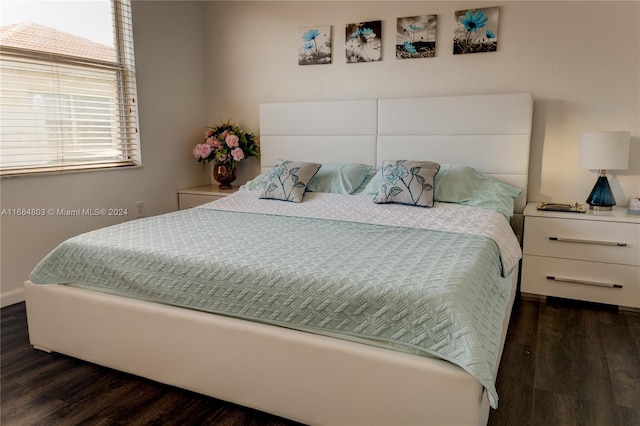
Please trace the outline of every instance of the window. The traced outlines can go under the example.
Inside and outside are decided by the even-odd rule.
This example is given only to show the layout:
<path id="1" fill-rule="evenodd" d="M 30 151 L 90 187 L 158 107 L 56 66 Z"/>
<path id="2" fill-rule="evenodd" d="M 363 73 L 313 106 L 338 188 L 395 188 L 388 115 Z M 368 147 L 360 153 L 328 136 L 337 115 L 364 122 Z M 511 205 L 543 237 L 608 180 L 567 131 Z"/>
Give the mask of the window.
<path id="1" fill-rule="evenodd" d="M 0 175 L 10 175 L 140 165 L 140 155 L 137 125 L 137 109 L 130 4 L 129 0 L 95 0 L 82 2 L 9 0 L 3 3 L 3 15 L 0 30 Z"/>

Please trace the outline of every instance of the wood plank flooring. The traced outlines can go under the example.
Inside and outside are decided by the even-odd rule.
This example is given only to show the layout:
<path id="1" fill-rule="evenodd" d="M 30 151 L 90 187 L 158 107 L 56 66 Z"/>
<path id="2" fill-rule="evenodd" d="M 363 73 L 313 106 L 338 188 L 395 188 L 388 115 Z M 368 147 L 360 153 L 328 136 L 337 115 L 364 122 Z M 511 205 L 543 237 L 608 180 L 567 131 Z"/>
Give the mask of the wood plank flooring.
<path id="1" fill-rule="evenodd" d="M 601 425 L 640 426 L 640 314 L 613 310 L 605 307 L 566 301 L 547 301 L 516 300 L 497 382 L 500 399 L 498 410 L 491 410 L 489 425 Z M 0 422 L 4 425 L 296 425 L 288 420 L 140 378 L 61 355 L 44 353 L 29 347 L 24 302 L 1 309 Z"/>
<path id="2" fill-rule="evenodd" d="M 548 299 L 547 303 L 527 300 L 516 301 L 496 385 L 500 398 L 498 410 L 491 410 L 489 425 L 584 425 L 605 426 L 614 425 L 627 426 L 640 425 L 640 313 L 619 311 L 612 307 L 565 300 Z"/>

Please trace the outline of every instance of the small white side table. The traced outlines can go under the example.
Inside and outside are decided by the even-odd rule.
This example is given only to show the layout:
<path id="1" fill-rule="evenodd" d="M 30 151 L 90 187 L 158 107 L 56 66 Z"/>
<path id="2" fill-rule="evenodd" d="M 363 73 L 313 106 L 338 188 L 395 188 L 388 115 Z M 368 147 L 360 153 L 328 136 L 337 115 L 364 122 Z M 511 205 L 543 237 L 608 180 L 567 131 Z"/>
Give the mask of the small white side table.
<path id="1" fill-rule="evenodd" d="M 178 190 L 179 209 L 182 210 L 204 204 L 226 196 L 237 191 L 239 187 L 234 187 L 230 189 L 219 189 L 217 185 L 205 185 L 196 187 L 182 189 Z"/>
<path id="2" fill-rule="evenodd" d="M 626 208 L 618 207 L 609 212 L 566 213 L 536 210 L 538 203 L 529 203 L 524 210 L 523 265 L 521 280 L 522 295 L 532 295 L 540 297 L 553 296 L 616 305 L 621 307 L 640 308 L 640 217 L 627 215 Z"/>

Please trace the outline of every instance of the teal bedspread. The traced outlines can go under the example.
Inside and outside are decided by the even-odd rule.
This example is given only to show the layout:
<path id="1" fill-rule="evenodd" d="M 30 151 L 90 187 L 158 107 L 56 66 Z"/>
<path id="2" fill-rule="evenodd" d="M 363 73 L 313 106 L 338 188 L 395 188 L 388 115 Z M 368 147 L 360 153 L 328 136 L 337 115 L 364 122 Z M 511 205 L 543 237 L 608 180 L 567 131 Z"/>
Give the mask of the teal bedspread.
<path id="1" fill-rule="evenodd" d="M 434 355 L 458 365 L 478 379 L 489 392 L 491 405 L 495 408 L 498 400 L 494 383 L 503 320 L 511 289 L 510 278 L 501 276 L 499 251 L 493 240 L 475 235 L 320 219 L 222 211 L 206 208 L 197 208 L 149 218 L 136 220 L 86 233 L 67 240 L 49 254 L 31 273 L 31 282 L 39 284 L 62 284 L 77 283 L 108 292 L 293 328 L 343 336 L 411 353 Z"/>

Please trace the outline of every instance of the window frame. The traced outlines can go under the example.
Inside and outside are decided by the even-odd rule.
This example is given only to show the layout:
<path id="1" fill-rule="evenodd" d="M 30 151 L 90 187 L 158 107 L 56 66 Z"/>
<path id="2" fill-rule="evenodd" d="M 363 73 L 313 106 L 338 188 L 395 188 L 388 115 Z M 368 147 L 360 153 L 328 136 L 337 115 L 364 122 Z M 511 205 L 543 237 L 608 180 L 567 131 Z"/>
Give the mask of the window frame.
<path id="1" fill-rule="evenodd" d="M 79 171 L 114 169 L 141 166 L 141 157 L 138 124 L 137 97 L 131 9 L 130 0 L 110 0 L 114 39 L 114 61 L 104 60 L 4 45 L 0 45 L 0 59 L 4 62 L 2 72 L 6 69 L 11 70 L 18 64 L 35 67 L 39 64 L 49 65 L 54 72 L 48 80 L 54 81 L 64 75 L 63 71 L 78 71 L 80 75 L 95 73 L 99 78 L 112 77 L 115 81 L 107 102 L 100 106 L 107 106 L 104 135 L 115 134 L 113 139 L 101 135 L 106 144 L 92 143 L 90 139 L 77 136 L 79 132 L 64 133 L 65 122 L 70 121 L 62 115 L 72 113 L 79 108 L 80 102 L 69 101 L 64 108 L 61 100 L 81 96 L 97 96 L 89 91 L 84 92 L 77 88 L 57 88 L 54 92 L 59 104 L 49 109 L 45 115 L 49 115 L 49 111 L 57 111 L 58 117 L 54 126 L 49 125 L 47 119 L 29 117 L 12 119 L 16 121 L 46 121 L 42 131 L 47 132 L 54 128 L 64 137 L 51 144 L 39 141 L 36 145 L 43 143 L 48 150 L 50 145 L 59 146 L 57 153 L 52 155 L 45 160 L 38 160 L 34 157 L 31 164 L 20 166 L 16 160 L 13 164 L 0 158 L 0 177 Z M 74 154 L 68 149 L 72 146 L 78 146 L 84 158 L 80 160 L 72 158 Z M 8 131 L 2 130 L 2 139 L 6 142 L 15 142 L 14 147 L 21 143 L 10 139 Z M 24 87 L 17 89 L 29 99 L 30 93 L 28 87 L 29 83 L 25 82 Z M 73 119 L 72 124 L 91 123 L 91 113 L 83 121 Z M 99 159 L 98 154 L 111 151 L 108 159 Z M 60 164 L 36 165 L 38 161 L 60 162 Z M 3 106 L 1 111 L 3 116 L 10 111 Z M 18 150 L 20 148 L 6 148 L 5 154 L 11 149 Z M 16 116 L 21 113 L 14 110 Z M 76 136 L 69 138 L 70 133 Z M 29 155 L 20 153 L 25 157 Z"/>

